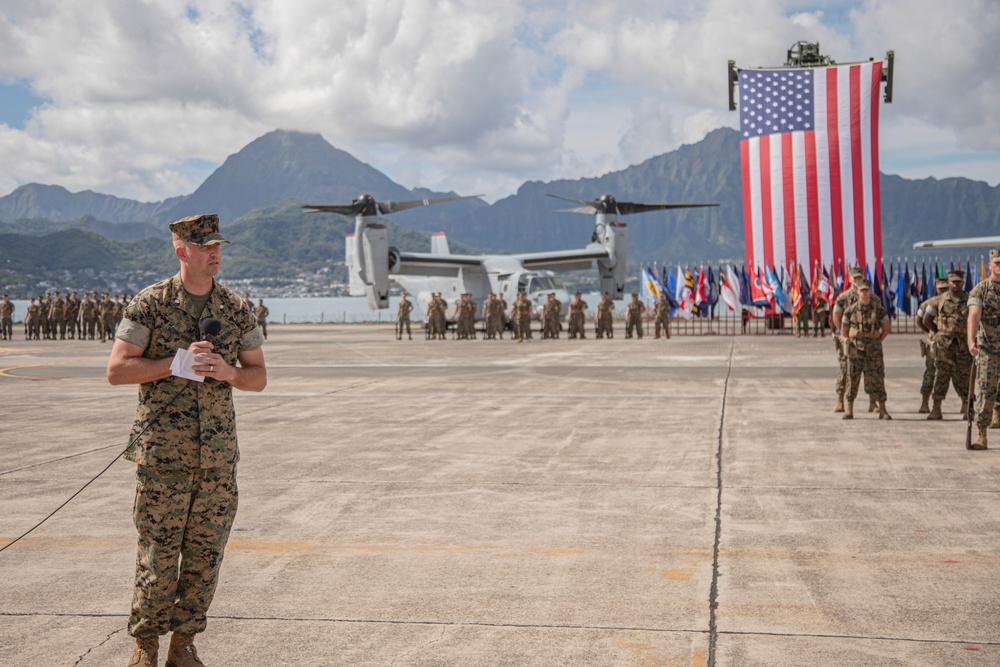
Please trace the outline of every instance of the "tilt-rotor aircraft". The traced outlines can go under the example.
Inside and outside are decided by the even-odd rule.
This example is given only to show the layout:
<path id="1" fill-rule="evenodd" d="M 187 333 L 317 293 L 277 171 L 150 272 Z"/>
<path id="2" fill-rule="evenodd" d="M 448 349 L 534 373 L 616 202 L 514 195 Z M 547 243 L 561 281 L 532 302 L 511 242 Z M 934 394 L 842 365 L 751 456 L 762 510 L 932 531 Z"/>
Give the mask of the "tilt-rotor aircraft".
<path id="1" fill-rule="evenodd" d="M 622 299 L 626 280 L 627 250 L 627 226 L 618 216 L 657 210 L 718 206 L 713 204 L 636 203 L 617 201 L 611 194 L 589 201 L 550 196 L 582 205 L 565 211 L 595 215 L 595 226 L 590 242 L 585 248 L 506 255 L 460 255 L 450 253 L 445 233 L 433 234 L 430 253 L 404 253 L 389 245 L 386 228 L 378 220 L 378 216 L 419 206 L 470 198 L 462 197 L 404 202 L 379 202 L 366 193 L 347 205 L 304 205 L 308 211 L 355 215 L 355 233 L 347 237 L 345 256 L 350 278 L 350 295 L 367 297 L 371 309 L 389 308 L 389 280 L 396 283 L 415 300 L 420 312 L 426 312 L 433 293 L 441 293 L 448 304 L 448 317 L 463 293 L 470 293 L 480 305 L 490 292 L 500 295 L 511 305 L 519 293 L 525 293 L 537 308 L 553 291 L 564 304 L 570 298 L 556 271 L 588 270 L 596 263 L 600 278 L 600 290 L 615 299 Z"/>

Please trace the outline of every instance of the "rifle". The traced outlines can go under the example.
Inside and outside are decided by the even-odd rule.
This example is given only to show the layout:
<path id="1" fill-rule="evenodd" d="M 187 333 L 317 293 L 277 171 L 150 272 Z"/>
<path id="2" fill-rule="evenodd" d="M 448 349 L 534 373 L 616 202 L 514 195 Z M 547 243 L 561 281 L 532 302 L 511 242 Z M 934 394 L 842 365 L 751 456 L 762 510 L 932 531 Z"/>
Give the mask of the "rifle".
<path id="1" fill-rule="evenodd" d="M 967 426 L 966 447 L 967 451 L 972 449 L 972 433 L 975 411 L 973 406 L 975 399 L 975 388 L 977 372 L 977 364 L 975 359 L 973 359 L 970 375 L 970 382 L 968 394 L 967 419 Z"/>

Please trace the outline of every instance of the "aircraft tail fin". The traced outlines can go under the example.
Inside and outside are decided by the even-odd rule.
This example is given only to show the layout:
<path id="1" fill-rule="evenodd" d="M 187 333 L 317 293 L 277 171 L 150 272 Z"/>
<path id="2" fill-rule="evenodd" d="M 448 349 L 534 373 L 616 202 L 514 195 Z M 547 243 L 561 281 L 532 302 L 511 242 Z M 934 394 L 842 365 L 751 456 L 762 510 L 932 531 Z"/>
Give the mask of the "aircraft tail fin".
<path id="1" fill-rule="evenodd" d="M 445 232 L 438 232 L 431 235 L 431 254 L 438 255 L 451 255 L 447 238 Z"/>

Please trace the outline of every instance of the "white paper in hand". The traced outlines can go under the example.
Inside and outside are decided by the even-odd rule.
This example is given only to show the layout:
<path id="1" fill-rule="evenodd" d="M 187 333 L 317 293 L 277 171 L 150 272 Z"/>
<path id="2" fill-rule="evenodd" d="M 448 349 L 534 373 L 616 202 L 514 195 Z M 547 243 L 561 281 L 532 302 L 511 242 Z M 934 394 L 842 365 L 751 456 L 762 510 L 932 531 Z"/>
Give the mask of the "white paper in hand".
<path id="1" fill-rule="evenodd" d="M 173 376 L 179 377 L 199 382 L 204 382 L 204 376 L 196 374 L 193 367 L 196 363 L 197 355 L 182 348 L 177 350 L 170 367 Z"/>

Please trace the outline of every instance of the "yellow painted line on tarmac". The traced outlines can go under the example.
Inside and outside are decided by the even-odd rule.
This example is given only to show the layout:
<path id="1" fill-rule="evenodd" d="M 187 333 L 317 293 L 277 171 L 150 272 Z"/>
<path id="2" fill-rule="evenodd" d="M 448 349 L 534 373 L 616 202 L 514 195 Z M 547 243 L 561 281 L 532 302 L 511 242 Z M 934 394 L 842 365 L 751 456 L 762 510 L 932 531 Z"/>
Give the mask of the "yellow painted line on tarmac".
<path id="1" fill-rule="evenodd" d="M 0 377 L 8 377 L 14 379 L 24 380 L 45 381 L 88 382 L 96 382 L 99 381 L 91 378 L 60 378 L 44 377 L 22 374 L 12 374 L 12 372 L 24 369 L 36 368 L 83 363 L 106 360 L 106 356 L 62 361 L 23 365 L 0 368 Z"/>

